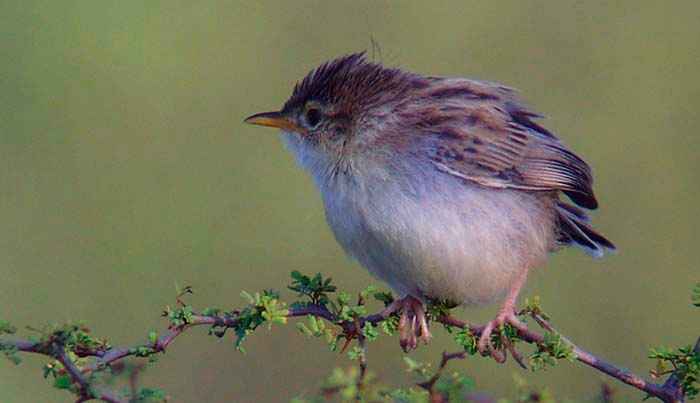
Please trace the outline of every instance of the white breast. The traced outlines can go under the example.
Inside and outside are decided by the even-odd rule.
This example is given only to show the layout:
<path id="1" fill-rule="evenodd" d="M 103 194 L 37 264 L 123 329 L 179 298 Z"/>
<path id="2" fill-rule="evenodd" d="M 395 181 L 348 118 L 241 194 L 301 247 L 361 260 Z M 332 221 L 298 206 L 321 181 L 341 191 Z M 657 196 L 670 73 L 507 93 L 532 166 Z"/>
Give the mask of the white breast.
<path id="1" fill-rule="evenodd" d="M 495 190 L 472 185 L 421 165 L 416 161 L 402 167 L 373 166 L 370 162 L 357 167 L 351 176 L 340 175 L 333 180 L 327 180 L 328 164 L 324 157 L 298 143 L 293 136 L 285 136 L 287 143 L 304 167 L 311 172 L 322 194 L 328 222 L 341 246 L 373 274 L 388 284 L 399 294 L 442 299 L 469 304 L 485 303 L 504 295 L 519 271 L 543 263 L 553 243 L 553 218 L 546 203 L 531 194 L 510 190 Z"/>

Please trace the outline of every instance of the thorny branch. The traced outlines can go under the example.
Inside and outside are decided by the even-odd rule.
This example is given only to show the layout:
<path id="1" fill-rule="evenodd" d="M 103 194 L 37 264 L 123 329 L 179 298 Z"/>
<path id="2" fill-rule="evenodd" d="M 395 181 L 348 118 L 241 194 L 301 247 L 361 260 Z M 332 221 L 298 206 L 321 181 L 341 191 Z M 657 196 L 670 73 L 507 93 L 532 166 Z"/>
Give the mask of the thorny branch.
<path id="1" fill-rule="evenodd" d="M 439 401 L 441 403 L 442 399 L 434 389 L 436 383 L 442 374 L 443 371 L 449 361 L 455 359 L 464 359 L 468 353 L 462 351 L 450 353 L 446 352 L 442 352 L 441 360 L 436 371 L 433 376 L 426 381 L 416 384 L 420 387 L 424 389 L 429 392 L 430 400 L 432 402 Z"/>
<path id="2" fill-rule="evenodd" d="M 209 326 L 223 329 L 236 328 L 239 324 L 240 318 L 234 315 L 192 313 L 186 322 L 176 326 L 170 326 L 168 330 L 151 342 L 137 346 L 98 348 L 91 350 L 70 351 L 77 357 L 95 357 L 92 362 L 79 368 L 71 357 L 65 346 L 52 341 L 48 344 L 44 341 L 16 340 L 0 339 L 0 347 L 6 350 L 10 348 L 22 352 L 34 353 L 51 357 L 60 362 L 77 390 L 78 402 L 96 399 L 112 403 L 119 403 L 129 401 L 114 393 L 94 387 L 89 379 L 92 374 L 128 357 L 145 357 L 144 350 L 151 353 L 162 352 L 179 336 L 189 329 L 200 326 Z M 571 347 L 576 360 L 665 402 L 684 402 L 684 394 L 675 371 L 663 384 L 648 381 L 640 376 L 606 361 L 579 347 L 562 337 Z M 350 341 L 356 338 L 362 351 L 359 361 L 360 371 L 357 388 L 362 389 L 367 367 L 365 338 L 361 330 L 368 324 L 377 325 L 391 316 L 391 309 L 385 309 L 377 313 L 364 316 L 357 316 L 352 320 L 345 320 L 324 305 L 317 303 L 308 303 L 303 305 L 290 307 L 284 316 L 290 318 L 309 316 L 322 319 L 341 329 L 341 336 Z M 433 396 L 433 388 L 448 362 L 453 359 L 462 359 L 466 357 L 466 351 L 451 353 L 444 352 L 435 374 L 429 380 L 416 384 L 426 390 Z M 477 339 L 485 327 L 480 325 L 471 325 L 448 314 L 445 314 L 434 319 L 449 328 L 468 329 Z M 544 345 L 545 337 L 541 334 L 528 329 L 515 329 L 518 339 L 534 345 Z M 544 317 L 532 311 L 529 315 L 547 332 L 558 333 Z M 521 366 L 525 366 L 520 355 L 509 342 L 504 340 L 503 348 L 507 350 Z M 694 352 L 700 356 L 700 337 L 694 347 Z M 505 351 L 501 360 L 494 356 L 499 361 L 505 361 Z M 178 304 L 184 305 L 178 298 Z"/>

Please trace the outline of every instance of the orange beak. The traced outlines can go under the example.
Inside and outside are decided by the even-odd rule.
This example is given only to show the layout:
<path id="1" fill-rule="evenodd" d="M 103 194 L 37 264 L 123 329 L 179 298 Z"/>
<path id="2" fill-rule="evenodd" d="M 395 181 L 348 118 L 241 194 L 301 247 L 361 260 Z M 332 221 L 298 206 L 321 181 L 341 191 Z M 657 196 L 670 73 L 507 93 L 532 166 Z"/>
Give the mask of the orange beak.
<path id="1" fill-rule="evenodd" d="M 250 124 L 272 127 L 294 132 L 302 132 L 301 128 L 285 115 L 277 111 L 272 112 L 267 112 L 255 114 L 245 119 L 244 122 Z"/>

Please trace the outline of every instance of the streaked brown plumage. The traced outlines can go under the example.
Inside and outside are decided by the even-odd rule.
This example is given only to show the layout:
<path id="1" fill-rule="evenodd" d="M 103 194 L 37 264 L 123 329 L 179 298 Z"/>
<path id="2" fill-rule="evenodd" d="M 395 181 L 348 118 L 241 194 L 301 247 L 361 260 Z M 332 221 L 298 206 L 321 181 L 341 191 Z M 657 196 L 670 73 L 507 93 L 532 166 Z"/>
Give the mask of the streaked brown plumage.
<path id="1" fill-rule="evenodd" d="M 259 114 L 248 118 L 247 122 L 283 128 L 285 140 L 300 162 L 311 173 L 324 198 L 326 216 L 340 244 L 374 274 L 391 285 L 404 299 L 395 308 L 413 321 L 403 347 L 415 347 L 415 335 L 429 336 L 420 301 L 432 298 L 479 304 L 507 293 L 506 303 L 496 319 L 491 322 L 480 342 L 480 348 L 488 349 L 488 334 L 504 321 L 521 327 L 512 310 L 529 268 L 544 263 L 547 253 L 562 245 L 576 244 L 597 257 L 615 246 L 589 226 L 585 211 L 559 199 L 561 192 L 582 208 L 595 209 L 598 205 L 592 190 L 592 175 L 589 166 L 534 120 L 541 117 L 525 108 L 512 89 L 493 83 L 457 78 L 428 77 L 367 62 L 362 54 L 353 54 L 321 65 L 295 86 L 293 93 L 280 112 Z"/>

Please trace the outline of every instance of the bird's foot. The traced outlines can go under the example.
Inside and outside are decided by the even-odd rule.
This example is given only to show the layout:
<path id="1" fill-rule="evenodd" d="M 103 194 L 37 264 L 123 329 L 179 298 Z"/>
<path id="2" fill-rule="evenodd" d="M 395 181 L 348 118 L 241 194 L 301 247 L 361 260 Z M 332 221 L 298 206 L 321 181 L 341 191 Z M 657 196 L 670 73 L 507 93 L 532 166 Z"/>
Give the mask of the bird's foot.
<path id="1" fill-rule="evenodd" d="M 504 306 L 494 320 L 489 321 L 483 328 L 477 345 L 479 352 L 483 355 L 491 355 L 497 362 L 504 362 L 506 356 L 504 350 L 507 348 L 522 367 L 524 365 L 521 361 L 518 353 L 514 351 L 504 331 L 504 325 L 508 324 L 512 326 L 517 330 L 526 331 L 527 329 L 526 325 L 518 319 L 513 306 L 508 304 Z M 495 348 L 492 338 L 492 334 L 495 329 L 500 333 L 500 339 L 501 349 Z"/>
<path id="2" fill-rule="evenodd" d="M 400 338 L 400 344 L 404 352 L 408 352 L 416 348 L 419 341 L 428 344 L 432 336 L 429 330 L 428 321 L 423 303 L 419 300 L 411 296 L 407 296 L 399 300 L 394 301 L 384 312 L 387 316 L 392 313 L 399 312 L 399 323 L 398 327 Z"/>

